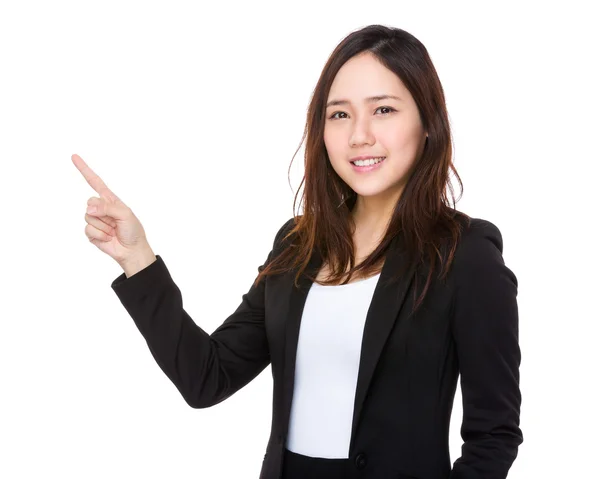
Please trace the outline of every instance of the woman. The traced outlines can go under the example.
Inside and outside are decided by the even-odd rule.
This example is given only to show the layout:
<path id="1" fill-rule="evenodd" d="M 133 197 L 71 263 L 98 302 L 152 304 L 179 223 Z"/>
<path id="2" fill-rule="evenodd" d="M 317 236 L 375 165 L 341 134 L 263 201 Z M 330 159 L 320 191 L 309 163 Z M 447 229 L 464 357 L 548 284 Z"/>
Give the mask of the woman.
<path id="1" fill-rule="evenodd" d="M 425 48 L 415 37 L 402 30 L 374 25 L 352 32 L 335 48 L 319 79 L 307 113 L 303 214 L 289 219 L 277 233 L 273 247 L 241 305 L 209 336 L 183 310 L 181 294 L 161 257 L 153 253 L 138 219 L 75 154 L 72 160 L 100 196 L 89 199 L 85 233 L 93 244 L 116 260 L 124 271 L 111 285 L 147 341 L 152 355 L 192 408 L 206 408 L 227 399 L 271 364 L 274 381 L 272 429 L 260 477 L 264 479 L 329 478 L 505 478 L 523 440 L 519 424 L 520 408 L 517 279 L 502 259 L 502 234 L 492 222 L 467 216 L 449 205 L 446 190 L 453 170 L 451 134 L 442 86 Z M 449 422 L 459 373 L 463 400 L 462 455 L 450 466 L 448 443 Z"/>

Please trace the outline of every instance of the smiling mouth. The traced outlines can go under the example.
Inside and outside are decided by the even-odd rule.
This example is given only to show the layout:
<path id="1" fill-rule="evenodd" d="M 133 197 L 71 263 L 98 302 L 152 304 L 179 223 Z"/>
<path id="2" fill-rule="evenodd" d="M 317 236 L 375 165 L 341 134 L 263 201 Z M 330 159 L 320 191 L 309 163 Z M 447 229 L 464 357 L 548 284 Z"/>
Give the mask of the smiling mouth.
<path id="1" fill-rule="evenodd" d="M 365 160 L 361 160 L 353 161 L 350 163 L 356 166 L 361 167 L 372 166 L 377 164 L 380 163 L 386 159 L 385 155 L 384 157 L 370 158 L 372 159 Z"/>

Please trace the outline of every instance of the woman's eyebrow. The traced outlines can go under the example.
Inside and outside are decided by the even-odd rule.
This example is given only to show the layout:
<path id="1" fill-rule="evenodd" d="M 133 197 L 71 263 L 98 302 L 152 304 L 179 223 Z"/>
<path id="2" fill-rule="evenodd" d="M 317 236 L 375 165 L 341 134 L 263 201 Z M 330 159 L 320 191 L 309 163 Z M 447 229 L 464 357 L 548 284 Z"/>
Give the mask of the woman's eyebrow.
<path id="1" fill-rule="evenodd" d="M 403 100 L 397 96 L 384 94 L 385 95 L 381 95 L 373 96 L 365 98 L 364 103 L 369 103 L 378 101 L 386 99 L 394 99 L 399 101 Z M 349 105 L 350 101 L 346 99 L 339 99 L 337 100 L 332 100 L 327 103 L 326 108 L 331 106 L 342 105 Z"/>

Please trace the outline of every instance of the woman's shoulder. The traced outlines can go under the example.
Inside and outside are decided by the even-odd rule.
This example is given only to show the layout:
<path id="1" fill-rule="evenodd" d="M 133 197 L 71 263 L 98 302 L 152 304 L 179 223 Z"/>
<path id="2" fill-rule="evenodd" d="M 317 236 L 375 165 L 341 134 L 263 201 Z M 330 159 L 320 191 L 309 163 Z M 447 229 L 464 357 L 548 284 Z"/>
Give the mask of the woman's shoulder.
<path id="1" fill-rule="evenodd" d="M 286 246 L 289 244 L 290 240 L 289 238 L 286 239 L 287 234 L 293 229 L 296 223 L 299 216 L 288 218 L 281 226 L 280 226 L 275 236 L 273 243 L 273 250 L 279 252 Z"/>
<path id="2" fill-rule="evenodd" d="M 461 237 L 457 249 L 457 254 L 459 249 L 462 255 L 472 256 L 481 253 L 481 249 L 491 248 L 492 247 L 502 253 L 503 249 L 503 239 L 502 234 L 499 228 L 495 223 L 488 219 L 471 217 L 469 216 L 467 221 L 462 221 Z"/>
<path id="3" fill-rule="evenodd" d="M 277 243 L 283 240 L 287 234 L 291 231 L 297 222 L 300 216 L 295 216 L 297 217 L 292 217 L 286 220 L 280 227 L 276 235 L 275 239 Z"/>
<path id="4" fill-rule="evenodd" d="M 499 228 L 495 223 L 488 219 L 469 217 L 462 230 L 461 237 L 457 245 L 453 262 L 454 278 L 460 282 L 465 280 L 472 281 L 474 277 L 485 282 L 490 275 L 497 275 L 507 270 L 503 257 L 503 237 Z"/>

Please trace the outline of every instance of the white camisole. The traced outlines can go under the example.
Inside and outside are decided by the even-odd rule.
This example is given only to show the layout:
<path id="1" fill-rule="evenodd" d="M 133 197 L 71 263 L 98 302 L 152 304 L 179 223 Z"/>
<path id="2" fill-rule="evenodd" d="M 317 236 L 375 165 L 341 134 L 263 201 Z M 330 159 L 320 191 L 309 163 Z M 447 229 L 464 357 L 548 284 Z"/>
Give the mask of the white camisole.
<path id="1" fill-rule="evenodd" d="M 313 283 L 309 291 L 302 315 L 298 342 L 295 371 L 295 379 L 288 436 L 286 446 L 290 451 L 307 456 L 325 458 L 348 458 L 359 363 L 365 320 L 380 273 L 369 278 L 344 285 L 328 286 Z"/>

